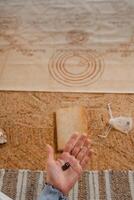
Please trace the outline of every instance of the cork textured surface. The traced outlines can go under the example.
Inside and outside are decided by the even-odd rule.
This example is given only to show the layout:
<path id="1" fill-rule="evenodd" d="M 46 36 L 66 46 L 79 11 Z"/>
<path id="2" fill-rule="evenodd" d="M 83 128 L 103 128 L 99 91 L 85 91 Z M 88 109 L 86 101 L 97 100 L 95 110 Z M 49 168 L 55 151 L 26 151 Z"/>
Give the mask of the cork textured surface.
<path id="1" fill-rule="evenodd" d="M 100 138 L 97 136 L 105 131 L 106 129 L 109 118 L 107 110 L 107 104 L 112 103 L 113 116 L 118 116 L 122 115 L 134 117 L 134 94 L 100 94 L 60 93 L 26 92 L 8 92 L 0 91 L 0 127 L 4 129 L 7 134 L 8 143 L 0 146 L 0 168 L 24 168 L 36 170 L 42 170 L 46 169 L 46 160 L 47 156 L 46 149 L 46 142 L 56 148 L 56 140 L 55 129 L 54 114 L 57 109 L 77 105 L 86 106 L 88 114 L 88 135 L 93 139 L 93 147 L 95 151 L 91 161 L 88 165 L 87 169 L 99 170 L 108 169 L 134 169 L 134 129 L 128 136 L 117 131 L 112 130 L 106 139 Z M 56 153 L 56 157 L 60 154 Z"/>

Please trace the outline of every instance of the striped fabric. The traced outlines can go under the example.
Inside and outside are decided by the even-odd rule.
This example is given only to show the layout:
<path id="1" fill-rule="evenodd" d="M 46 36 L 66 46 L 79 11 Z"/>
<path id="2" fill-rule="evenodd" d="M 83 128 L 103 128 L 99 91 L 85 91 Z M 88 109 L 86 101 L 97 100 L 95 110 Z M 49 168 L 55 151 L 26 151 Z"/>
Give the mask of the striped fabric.
<path id="1" fill-rule="evenodd" d="M 69 200 L 125 200 L 134 200 L 134 171 L 115 171 L 109 170 L 111 171 L 85 171 L 81 177 L 81 179 L 75 184 L 73 188 L 70 192 L 68 198 L 69 196 Z M 37 200 L 41 191 L 43 187 L 43 182 L 46 178 L 46 172 L 41 171 L 19 170 L 10 170 L 0 169 L 0 190 L 14 200 Z"/>

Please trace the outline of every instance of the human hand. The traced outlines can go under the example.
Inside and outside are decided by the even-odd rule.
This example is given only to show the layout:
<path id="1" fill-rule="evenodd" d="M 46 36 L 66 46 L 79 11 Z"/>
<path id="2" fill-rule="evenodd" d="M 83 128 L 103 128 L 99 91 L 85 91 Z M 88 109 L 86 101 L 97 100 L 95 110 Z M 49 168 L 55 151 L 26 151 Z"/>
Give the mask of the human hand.
<path id="1" fill-rule="evenodd" d="M 49 145 L 47 145 L 48 156 L 47 163 L 47 182 L 52 185 L 56 188 L 60 190 L 65 196 L 69 192 L 76 182 L 80 177 L 88 162 L 91 157 L 92 151 L 91 146 L 91 142 L 86 135 L 80 135 L 76 133 L 72 135 L 72 136 L 66 144 L 62 154 L 61 155 L 56 161 L 54 158 L 54 152 L 53 148 Z M 70 163 L 70 167 L 65 171 L 63 171 L 62 167 L 66 162 Z"/>

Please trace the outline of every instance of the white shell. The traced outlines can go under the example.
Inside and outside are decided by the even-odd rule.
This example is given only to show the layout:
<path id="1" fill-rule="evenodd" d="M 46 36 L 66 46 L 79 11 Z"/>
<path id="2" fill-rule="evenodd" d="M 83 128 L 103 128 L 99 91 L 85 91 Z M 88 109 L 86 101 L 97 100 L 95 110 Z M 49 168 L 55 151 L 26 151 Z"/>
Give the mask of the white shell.
<path id="1" fill-rule="evenodd" d="M 109 124 L 114 128 L 117 130 L 121 131 L 122 133 L 126 133 L 127 134 L 132 130 L 133 126 L 133 121 L 131 117 L 125 117 L 119 116 L 121 117 L 112 118 L 110 119 Z"/>
<path id="2" fill-rule="evenodd" d="M 7 137 L 4 130 L 2 129 L 0 129 L 0 144 L 3 144 L 7 142 Z"/>

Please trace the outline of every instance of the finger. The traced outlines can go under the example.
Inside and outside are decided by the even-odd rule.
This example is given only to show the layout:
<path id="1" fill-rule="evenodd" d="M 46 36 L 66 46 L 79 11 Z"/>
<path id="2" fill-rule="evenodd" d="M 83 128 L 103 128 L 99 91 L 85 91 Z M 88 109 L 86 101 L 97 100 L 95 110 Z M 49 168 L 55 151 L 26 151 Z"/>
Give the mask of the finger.
<path id="1" fill-rule="evenodd" d="M 87 156 L 82 160 L 81 165 L 82 169 L 85 169 L 88 164 L 89 160 L 89 157 Z"/>
<path id="2" fill-rule="evenodd" d="M 72 150 L 72 149 L 76 143 L 79 137 L 79 134 L 78 133 L 74 133 L 66 144 L 64 150 L 64 152 L 71 152 Z"/>
<path id="3" fill-rule="evenodd" d="M 87 147 L 83 147 L 81 151 L 77 154 L 76 158 L 81 162 L 86 155 L 88 148 Z"/>
<path id="4" fill-rule="evenodd" d="M 46 145 L 47 149 L 48 157 L 48 161 L 53 161 L 54 159 L 54 152 L 53 147 L 48 144 Z"/>
<path id="5" fill-rule="evenodd" d="M 91 141 L 88 137 L 83 146 L 84 147 L 91 148 Z"/>
<path id="6" fill-rule="evenodd" d="M 81 146 L 83 146 L 87 138 L 88 137 L 84 134 L 80 135 L 71 153 L 72 155 L 76 157 L 80 150 L 81 150 Z"/>
<path id="7" fill-rule="evenodd" d="M 80 148 L 80 150 L 76 156 L 75 157 L 80 161 L 81 161 L 87 152 L 87 150 L 91 148 L 91 140 L 87 139 L 86 140 L 82 148 L 81 150 Z"/>
<path id="8" fill-rule="evenodd" d="M 92 152 L 93 154 L 93 149 L 88 149 L 85 156 L 80 162 L 80 164 L 83 169 L 87 166 L 88 162 L 91 158 Z"/>

